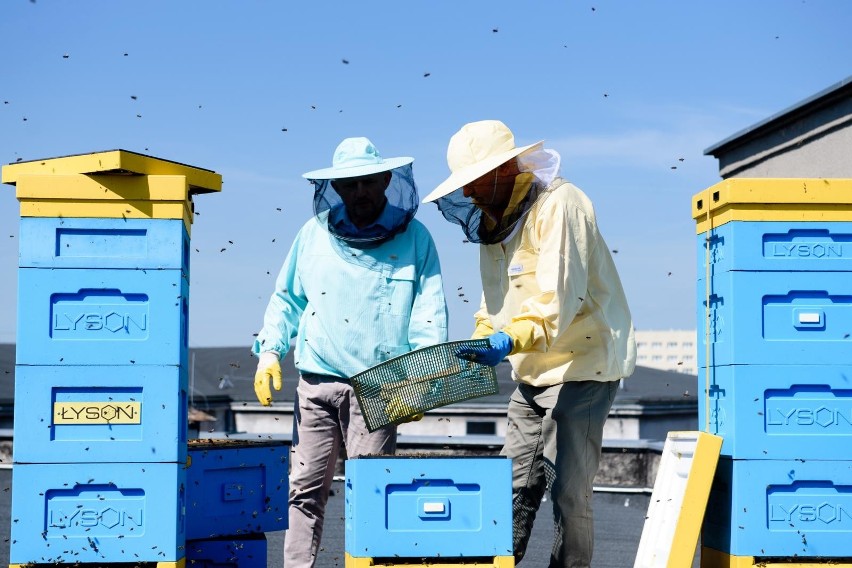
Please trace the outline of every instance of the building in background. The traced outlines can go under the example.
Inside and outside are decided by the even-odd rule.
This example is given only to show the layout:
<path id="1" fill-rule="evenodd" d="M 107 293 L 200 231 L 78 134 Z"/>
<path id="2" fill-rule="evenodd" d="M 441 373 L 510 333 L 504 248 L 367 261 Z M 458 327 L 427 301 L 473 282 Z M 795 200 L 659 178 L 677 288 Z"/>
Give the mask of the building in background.
<path id="1" fill-rule="evenodd" d="M 637 365 L 641 366 L 693 375 L 697 375 L 697 353 L 696 330 L 636 330 L 635 334 L 637 345 Z"/>
<path id="2" fill-rule="evenodd" d="M 848 150 L 852 147 L 852 75 L 796 104 L 711 146 L 703 152 L 718 159 L 720 176 L 724 179 L 741 177 L 754 178 L 852 178 L 852 161 Z"/>

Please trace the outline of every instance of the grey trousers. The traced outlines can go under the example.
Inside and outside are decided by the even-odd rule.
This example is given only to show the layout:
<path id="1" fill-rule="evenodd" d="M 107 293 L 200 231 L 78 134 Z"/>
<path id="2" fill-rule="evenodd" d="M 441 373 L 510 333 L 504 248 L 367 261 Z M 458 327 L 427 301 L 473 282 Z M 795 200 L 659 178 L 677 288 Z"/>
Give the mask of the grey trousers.
<path id="1" fill-rule="evenodd" d="M 284 563 L 285 568 L 313 568 L 323 532 L 324 513 L 341 444 L 345 445 L 348 457 L 367 455 L 392 455 L 396 448 L 396 426 L 389 426 L 370 433 L 367 428 L 352 386 L 347 380 L 328 376 L 314 375 L 302 375 L 297 386 L 291 459 L 289 502 L 289 527 L 285 534 Z"/>
<path id="2" fill-rule="evenodd" d="M 513 535 L 516 564 L 524 556 L 537 511 L 548 485 L 553 506 L 555 537 L 549 568 L 588 568 L 591 564 L 594 540 L 592 501 L 593 481 L 599 465 L 604 425 L 620 382 L 577 381 L 549 387 L 536 387 L 520 384 L 511 396 L 508 411 L 508 427 L 502 454 L 513 459 Z"/>

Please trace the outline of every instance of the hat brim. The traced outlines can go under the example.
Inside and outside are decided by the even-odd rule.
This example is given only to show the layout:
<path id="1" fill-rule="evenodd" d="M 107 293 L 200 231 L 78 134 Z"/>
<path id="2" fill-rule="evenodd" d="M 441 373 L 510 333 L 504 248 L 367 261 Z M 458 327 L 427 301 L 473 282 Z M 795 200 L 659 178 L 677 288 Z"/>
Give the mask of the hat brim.
<path id="1" fill-rule="evenodd" d="M 301 175 L 307 179 L 340 179 L 364 176 L 392 170 L 405 165 L 412 163 L 415 158 L 409 157 L 385 158 L 381 163 L 367 164 L 360 166 L 341 168 L 330 167 L 307 172 Z"/>
<path id="2" fill-rule="evenodd" d="M 426 203 L 434 201 L 449 194 L 463 186 L 475 180 L 504 163 L 516 157 L 529 150 L 542 145 L 544 141 L 542 140 L 526 146 L 520 147 L 498 154 L 454 172 L 443 182 L 425 197 L 421 202 Z"/>

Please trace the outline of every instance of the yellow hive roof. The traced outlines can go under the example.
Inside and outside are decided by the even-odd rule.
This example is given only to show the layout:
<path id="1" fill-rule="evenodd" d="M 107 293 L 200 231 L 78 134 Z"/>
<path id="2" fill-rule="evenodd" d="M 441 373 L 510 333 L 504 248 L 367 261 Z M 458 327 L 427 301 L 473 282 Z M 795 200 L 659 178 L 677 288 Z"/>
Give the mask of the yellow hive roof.
<path id="1" fill-rule="evenodd" d="M 692 199 L 692 216 L 696 223 L 696 230 L 698 234 L 731 221 L 852 221 L 852 179 L 840 178 L 729 178 L 694 195 Z"/>
<path id="2" fill-rule="evenodd" d="M 181 175 L 186 177 L 191 193 L 204 193 L 221 191 L 222 180 L 221 175 L 213 171 L 121 149 L 19 162 L 2 166 L 2 183 L 15 185 L 22 176 L 36 174 L 98 174 L 121 175 Z"/>

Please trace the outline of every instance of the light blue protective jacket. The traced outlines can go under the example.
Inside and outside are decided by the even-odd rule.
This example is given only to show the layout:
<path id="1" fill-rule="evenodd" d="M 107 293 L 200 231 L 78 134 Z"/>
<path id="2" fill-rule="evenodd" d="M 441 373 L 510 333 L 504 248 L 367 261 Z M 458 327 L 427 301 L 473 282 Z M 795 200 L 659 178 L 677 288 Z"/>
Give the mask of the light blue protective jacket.
<path id="1" fill-rule="evenodd" d="M 324 374 L 348 378 L 381 362 L 415 349 L 447 341 L 447 311 L 437 250 L 427 228 L 414 218 L 405 230 L 374 248 L 353 248 L 327 231 L 327 213 L 307 222 L 299 231 L 277 278 L 275 290 L 265 311 L 263 328 L 259 333 L 252 349 L 255 354 L 273 350 L 283 358 L 295 336 L 295 365 L 300 372 Z"/>

